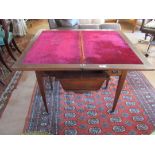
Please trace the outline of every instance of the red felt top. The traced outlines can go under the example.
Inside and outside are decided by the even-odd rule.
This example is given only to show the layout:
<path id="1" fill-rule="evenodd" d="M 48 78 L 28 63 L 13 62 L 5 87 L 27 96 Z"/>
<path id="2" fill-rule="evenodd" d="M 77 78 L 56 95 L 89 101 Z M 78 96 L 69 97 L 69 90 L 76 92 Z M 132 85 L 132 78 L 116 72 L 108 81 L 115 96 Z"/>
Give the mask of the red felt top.
<path id="1" fill-rule="evenodd" d="M 23 62 L 25 64 L 79 64 L 80 60 L 80 54 L 79 38 L 79 34 L 78 32 L 70 31 L 43 31 L 40 35 L 36 40 L 31 48 L 28 52 Z"/>
<path id="2" fill-rule="evenodd" d="M 128 45 L 123 39 L 118 32 L 112 31 L 74 31 L 63 30 L 59 31 L 43 31 L 40 35 L 36 40 L 23 61 L 24 64 L 79 64 L 83 63 L 92 64 L 143 64 L 140 60 Z M 84 55 L 84 59 L 80 58 L 83 57 Z M 81 60 L 83 60 L 84 61 L 82 63 Z"/>
<path id="3" fill-rule="evenodd" d="M 123 39 L 118 32 L 112 31 L 83 31 L 82 33 L 83 37 L 83 41 L 85 57 L 86 58 L 85 62 L 88 64 L 142 64 L 142 62 L 140 60 L 132 50 L 129 46 Z"/>

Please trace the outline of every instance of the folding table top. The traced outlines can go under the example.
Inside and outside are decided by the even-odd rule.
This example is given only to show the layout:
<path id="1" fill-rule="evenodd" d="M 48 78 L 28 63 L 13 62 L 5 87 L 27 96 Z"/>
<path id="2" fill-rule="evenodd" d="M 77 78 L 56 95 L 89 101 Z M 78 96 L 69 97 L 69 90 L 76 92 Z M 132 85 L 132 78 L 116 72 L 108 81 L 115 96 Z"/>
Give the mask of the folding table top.
<path id="1" fill-rule="evenodd" d="M 138 70 L 146 70 L 151 69 L 150 65 L 147 61 L 145 57 L 144 57 L 137 51 L 126 37 L 122 33 L 118 31 L 88 30 L 46 30 L 40 32 L 33 40 L 28 47 L 24 52 L 20 60 L 16 64 L 13 68 L 24 70 L 57 70 L 79 69 L 83 68 L 84 69 L 88 68 L 89 69 L 115 69 Z"/>

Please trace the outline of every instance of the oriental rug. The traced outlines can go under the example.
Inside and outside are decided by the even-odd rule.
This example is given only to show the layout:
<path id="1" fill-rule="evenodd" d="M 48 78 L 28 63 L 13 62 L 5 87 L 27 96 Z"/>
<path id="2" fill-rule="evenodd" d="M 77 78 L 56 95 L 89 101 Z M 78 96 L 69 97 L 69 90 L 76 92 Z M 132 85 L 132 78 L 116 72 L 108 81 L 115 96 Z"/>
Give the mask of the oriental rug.
<path id="1" fill-rule="evenodd" d="M 12 72 L 8 71 L 8 70 L 5 66 L 0 63 L 0 79 L 5 85 L 0 84 L 0 118 L 4 110 L 14 89 L 15 89 L 22 75 L 22 73 L 23 72 L 19 71 L 12 70 Z M 29 42 L 30 40 L 33 36 L 32 34 L 28 34 L 27 36 L 21 37 L 17 37 L 16 40 L 17 44 L 18 44 L 21 51 L 23 51 Z M 11 69 L 12 67 L 16 61 L 15 61 L 9 56 L 7 50 L 6 52 L 6 49 L 4 53 L 2 53 L 3 57 L 6 62 L 7 66 L 8 65 Z M 21 56 L 20 55 L 17 51 L 13 51 L 13 53 L 17 59 Z"/>
<path id="2" fill-rule="evenodd" d="M 22 72 L 20 71 L 14 71 L 10 72 L 5 66 L 0 63 L 0 79 L 4 84 L 4 85 L 0 83 L 0 118 L 2 114 L 2 113 L 4 110 L 13 91 L 15 89 L 22 74 Z M 12 67 L 12 65 L 16 62 L 14 61 L 13 61 L 7 53 L 4 53 L 3 56 L 5 59 L 4 59 L 10 68 Z M 17 53 L 16 56 L 17 57 L 20 55 L 16 52 Z"/>
<path id="3" fill-rule="evenodd" d="M 53 84 L 54 89 L 51 92 L 51 85 L 48 79 L 49 78 L 45 79 L 46 91 L 46 96 L 48 104 L 49 114 L 46 113 L 38 88 L 37 83 L 36 85 L 32 99 L 32 102 L 25 122 L 25 126 L 23 131 L 25 134 L 38 133 L 42 134 L 43 133 L 58 135 L 124 135 L 128 135 L 151 134 L 155 127 L 155 90 L 141 72 L 129 72 L 117 105 L 115 112 L 111 114 L 109 113 L 112 107 L 116 86 L 118 79 L 117 77 L 112 77 L 109 84 L 108 88 L 104 90 L 104 83 L 101 89 L 97 91 L 80 94 L 72 92 L 67 92 L 63 90 L 59 82 L 55 81 Z"/>

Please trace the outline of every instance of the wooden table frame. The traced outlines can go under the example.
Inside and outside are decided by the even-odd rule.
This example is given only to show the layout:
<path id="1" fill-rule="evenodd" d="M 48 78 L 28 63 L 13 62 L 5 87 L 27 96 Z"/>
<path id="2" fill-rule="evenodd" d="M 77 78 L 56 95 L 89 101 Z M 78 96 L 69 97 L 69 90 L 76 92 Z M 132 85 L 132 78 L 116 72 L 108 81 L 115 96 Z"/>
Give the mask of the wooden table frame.
<path id="1" fill-rule="evenodd" d="M 113 106 L 111 112 L 114 112 L 115 109 L 120 95 L 122 89 L 126 78 L 127 72 L 128 71 L 125 70 L 121 71 L 117 72 L 119 73 L 109 74 L 108 70 L 107 73 L 111 76 L 119 76 L 118 84 L 117 87 L 114 99 Z M 50 75 L 49 72 L 50 71 L 35 71 L 36 76 L 39 88 L 43 101 L 46 111 L 47 112 L 48 112 L 48 108 L 46 100 L 45 90 L 44 83 L 44 76 L 49 75 Z M 106 82 L 106 87 L 107 89 L 107 85 L 108 85 Z M 51 75 L 54 76 L 54 74 Z M 56 75 L 55 76 L 56 78 Z"/>
<path id="2" fill-rule="evenodd" d="M 25 50 L 22 55 L 18 61 L 13 67 L 13 69 L 17 70 L 30 71 L 35 71 L 35 72 L 39 87 L 45 107 L 45 108 L 48 113 L 48 106 L 47 106 L 45 94 L 43 81 L 44 73 L 50 72 L 73 71 L 82 71 L 80 70 L 88 71 L 93 70 L 91 71 L 98 70 L 103 70 L 107 72 L 110 76 L 119 76 L 118 84 L 117 87 L 114 99 L 113 106 L 111 112 L 114 112 L 115 109 L 125 80 L 128 71 L 148 71 L 155 70 L 155 66 L 154 68 L 146 59 L 132 44 L 128 39 L 121 31 L 116 31 L 118 32 L 133 51 L 142 62 L 144 64 L 23 64 L 22 62 L 30 48 L 31 48 L 34 42 L 38 37 L 43 30 L 40 30 L 36 35 L 31 41 L 27 48 Z M 71 30 L 74 31 L 88 31 L 86 30 Z M 61 31 L 59 30 L 51 30 L 54 31 Z M 106 30 L 98 30 L 101 31 L 108 31 Z M 97 30 L 92 30 L 95 31 L 99 31 Z"/>

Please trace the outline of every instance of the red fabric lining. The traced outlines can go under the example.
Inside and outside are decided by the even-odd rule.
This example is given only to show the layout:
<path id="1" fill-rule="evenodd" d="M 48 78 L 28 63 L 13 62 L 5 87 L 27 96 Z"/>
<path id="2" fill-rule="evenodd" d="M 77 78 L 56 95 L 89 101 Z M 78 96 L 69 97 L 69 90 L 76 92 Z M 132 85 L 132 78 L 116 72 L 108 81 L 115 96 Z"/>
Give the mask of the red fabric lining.
<path id="1" fill-rule="evenodd" d="M 81 57 L 80 53 L 81 47 L 79 31 L 60 30 L 62 31 L 43 31 L 36 41 L 34 43 L 32 47 L 28 52 L 23 62 L 25 64 L 80 64 L 80 57 Z M 83 42 L 83 48 L 82 48 L 85 55 L 85 62 L 83 63 L 92 64 L 142 64 L 142 63 L 125 41 L 121 37 L 118 32 L 112 31 L 82 31 L 81 36 L 81 38 Z"/>
<path id="2" fill-rule="evenodd" d="M 112 31 L 83 31 L 84 51 L 86 60 L 84 61 L 88 64 L 142 64 L 142 63 L 125 41 L 123 39 L 118 32 Z"/>
<path id="3" fill-rule="evenodd" d="M 80 48 L 78 40 L 79 40 L 79 34 L 78 32 L 70 31 L 43 31 L 36 41 L 35 42 L 30 50 L 29 50 L 27 55 L 23 62 L 25 64 L 78 64 L 80 61 Z"/>

